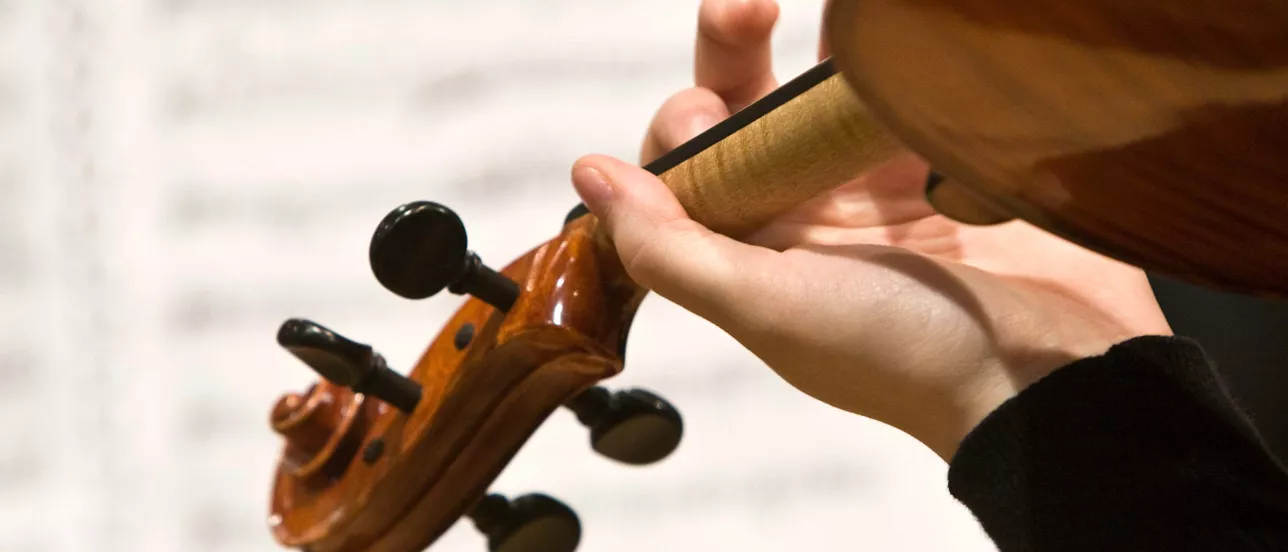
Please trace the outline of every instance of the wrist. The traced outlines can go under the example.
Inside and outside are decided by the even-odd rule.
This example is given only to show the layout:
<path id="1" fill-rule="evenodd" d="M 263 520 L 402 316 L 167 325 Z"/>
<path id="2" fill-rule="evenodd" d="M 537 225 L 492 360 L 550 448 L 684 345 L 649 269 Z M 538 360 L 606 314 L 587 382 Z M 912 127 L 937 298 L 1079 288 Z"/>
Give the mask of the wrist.
<path id="1" fill-rule="evenodd" d="M 947 462 L 953 458 L 964 439 L 994 412 L 1035 384 L 1056 372 L 1081 360 L 1104 355 L 1116 345 L 1144 335 L 1171 335 L 1170 329 L 1157 327 L 1150 331 L 1111 330 L 1103 327 L 1094 330 L 1084 327 L 1082 331 L 1072 331 L 1066 327 L 1064 332 L 1049 332 L 1041 336 L 1028 336 L 1024 341 L 1029 347 L 1011 349 L 1008 354 L 983 360 L 980 365 L 968 371 L 974 375 L 963 380 L 948 393 L 938 416 L 928 416 L 918 423 L 917 433 L 909 432 Z"/>
<path id="2" fill-rule="evenodd" d="M 1027 384 L 1020 383 L 1008 376 L 1006 371 L 1000 368 L 1002 362 L 996 358 L 985 362 L 996 366 L 979 370 L 980 376 L 969 383 L 958 386 L 944 402 L 939 415 L 930 415 L 927 411 L 922 419 L 912 424 L 912 430 L 907 432 L 938 455 L 946 462 L 950 461 L 965 438 L 994 411 L 1019 394 Z"/>
<path id="3" fill-rule="evenodd" d="M 1062 335 L 1059 346 L 1033 350 L 1015 356 L 1009 360 L 995 359 L 988 362 L 993 365 L 979 371 L 979 377 L 969 385 L 962 386 L 953 396 L 952 416 L 943 417 L 945 423 L 933 430 L 924 432 L 926 437 L 919 439 L 946 461 L 951 461 L 964 439 L 994 412 L 1035 384 L 1056 372 L 1081 360 L 1105 355 L 1116 345 L 1144 336 L 1171 336 L 1172 332 L 1165 322 L 1131 331 L 1123 330 L 1102 330 L 1078 336 Z"/>

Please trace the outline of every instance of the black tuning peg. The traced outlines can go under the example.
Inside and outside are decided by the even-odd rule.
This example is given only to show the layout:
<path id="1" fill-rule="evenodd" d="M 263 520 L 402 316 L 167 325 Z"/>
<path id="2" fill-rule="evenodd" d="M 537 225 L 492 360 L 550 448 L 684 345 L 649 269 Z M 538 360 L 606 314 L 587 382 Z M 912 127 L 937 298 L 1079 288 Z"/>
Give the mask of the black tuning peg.
<path id="1" fill-rule="evenodd" d="M 369 255 L 371 267 L 378 281 L 393 293 L 409 299 L 422 299 L 435 295 L 445 288 L 455 294 L 469 293 L 506 313 L 520 295 L 517 283 L 482 264 L 478 256 L 468 250 L 467 234 L 461 219 L 451 209 L 436 203 L 423 201 L 405 204 L 391 211 L 378 226 L 371 241 Z"/>
<path id="2" fill-rule="evenodd" d="M 413 412 L 421 397 L 421 386 L 414 381 L 388 368 L 384 358 L 367 345 L 352 341 L 316 323 L 302 319 L 290 319 L 282 324 L 277 335 L 278 343 L 324 378 L 337 385 L 350 388 L 355 392 L 375 397 L 407 413 Z"/>
<path id="3" fill-rule="evenodd" d="M 543 494 L 526 494 L 511 501 L 498 494 L 489 494 L 477 504 L 469 515 L 477 528 L 487 537 L 489 552 L 574 552 L 578 546 L 581 534 L 580 521 L 573 510 L 558 500 Z"/>
<path id="4" fill-rule="evenodd" d="M 678 447 L 683 433 L 683 424 L 680 414 L 669 402 L 650 392 L 638 389 L 613 393 L 601 387 L 594 387 L 579 395 L 565 405 L 575 413 L 580 422 L 591 430 L 591 443 L 594 450 L 608 458 L 629 464 L 642 465 L 656 462 L 666 457 Z"/>

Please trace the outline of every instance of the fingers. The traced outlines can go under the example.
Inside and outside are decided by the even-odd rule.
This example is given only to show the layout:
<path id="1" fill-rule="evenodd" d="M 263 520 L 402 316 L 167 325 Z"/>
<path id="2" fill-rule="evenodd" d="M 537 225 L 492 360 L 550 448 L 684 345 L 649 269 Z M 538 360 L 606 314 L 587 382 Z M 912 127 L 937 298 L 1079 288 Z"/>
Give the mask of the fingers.
<path id="1" fill-rule="evenodd" d="M 704 0 L 700 8 L 695 63 L 696 86 L 713 90 L 724 100 L 730 113 L 737 111 L 775 89 L 777 82 L 772 71 L 771 33 L 779 15 L 779 8 L 775 0 Z"/>
<path id="2" fill-rule="evenodd" d="M 715 125 L 729 116 L 724 100 L 709 89 L 699 88 L 692 88 L 677 93 L 667 100 L 655 115 L 651 123 L 641 151 L 641 162 L 646 164 L 686 142 Z"/>
<path id="3" fill-rule="evenodd" d="M 839 229 L 886 228 L 895 227 L 932 216 L 936 213 L 926 200 L 924 190 L 928 170 L 925 162 L 911 154 L 904 154 L 871 169 L 857 178 L 836 189 L 820 195 L 779 216 L 757 236 L 750 237 L 747 242 L 775 249 L 796 244 L 782 241 L 785 233 L 776 231 L 788 227 L 813 226 Z M 761 240 L 765 233 L 773 234 L 772 246 Z M 811 243 L 809 237 L 800 237 L 800 243 Z"/>
<path id="4" fill-rule="evenodd" d="M 654 118 L 641 150 L 641 163 L 647 163 L 686 142 L 730 115 L 775 89 L 777 84 L 772 72 L 772 54 L 770 38 L 780 10 L 774 0 L 705 0 L 700 7 L 695 62 L 695 87 L 676 94 L 665 103 Z"/>
<path id="5" fill-rule="evenodd" d="M 783 251 L 794 248 L 822 246 L 827 247 L 850 246 L 858 244 L 893 247 L 940 259 L 958 261 L 963 258 L 964 252 L 959 225 L 943 216 L 929 216 L 893 226 L 847 228 L 799 222 L 777 221 L 761 229 L 745 241 L 770 249 Z"/>
<path id="6" fill-rule="evenodd" d="M 818 60 L 821 62 L 831 56 L 831 50 L 830 37 L 828 33 L 828 26 L 825 18 L 822 24 L 821 24 L 820 37 L 818 48 Z"/>
<path id="7" fill-rule="evenodd" d="M 802 205 L 782 218 L 804 219 L 823 224 L 847 227 L 891 226 L 932 215 L 934 211 L 926 199 L 925 188 L 929 168 L 925 162 L 912 153 L 904 153 L 875 166 L 841 187 Z"/>
<path id="8" fill-rule="evenodd" d="M 580 159 L 573 167 L 574 186 L 589 209 L 603 224 L 630 276 L 638 283 L 702 317 L 722 326 L 745 316 L 746 298 L 756 296 L 764 284 L 773 252 L 741 243 L 714 233 L 691 220 L 663 182 L 643 169 L 605 156 L 592 155 Z"/>

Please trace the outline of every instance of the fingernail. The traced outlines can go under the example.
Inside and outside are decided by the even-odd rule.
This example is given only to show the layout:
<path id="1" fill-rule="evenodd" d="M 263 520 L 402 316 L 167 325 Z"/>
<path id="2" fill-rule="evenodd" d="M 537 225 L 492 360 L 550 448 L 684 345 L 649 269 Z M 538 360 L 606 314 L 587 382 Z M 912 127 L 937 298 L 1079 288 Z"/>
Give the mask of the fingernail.
<path id="1" fill-rule="evenodd" d="M 611 185 L 600 171 L 591 167 L 581 165 L 574 167 L 572 175 L 573 185 L 590 211 L 598 216 L 602 214 L 605 208 L 611 202 L 613 193 Z"/>

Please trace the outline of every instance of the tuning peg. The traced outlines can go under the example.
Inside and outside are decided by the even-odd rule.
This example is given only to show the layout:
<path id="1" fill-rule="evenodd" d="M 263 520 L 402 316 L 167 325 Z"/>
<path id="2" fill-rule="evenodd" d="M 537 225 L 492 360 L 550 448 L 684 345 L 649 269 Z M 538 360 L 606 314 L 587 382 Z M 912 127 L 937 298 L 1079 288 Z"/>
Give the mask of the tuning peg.
<path id="1" fill-rule="evenodd" d="M 584 203 L 580 203 L 573 208 L 572 208 L 566 216 L 564 222 L 565 225 L 569 224 L 583 216 L 590 214 L 588 207 Z"/>
<path id="2" fill-rule="evenodd" d="M 573 510 L 558 500 L 543 494 L 527 494 L 510 501 L 498 494 L 490 494 L 483 498 L 468 515 L 479 531 L 487 536 L 489 552 L 574 552 L 578 546 L 581 534 L 580 521 Z"/>
<path id="3" fill-rule="evenodd" d="M 369 249 L 370 264 L 378 282 L 394 293 L 409 299 L 422 299 L 437 294 L 445 288 L 455 294 L 469 293 L 504 312 L 508 311 L 519 295 L 519 287 L 517 283 L 484 265 L 475 253 L 468 251 L 467 233 L 461 220 L 451 209 L 436 203 L 422 201 L 405 204 L 393 210 L 382 220 L 374 234 Z"/>
<path id="4" fill-rule="evenodd" d="M 591 443 L 594 450 L 608 458 L 629 464 L 642 465 L 656 462 L 666 457 L 678 447 L 683 433 L 683 424 L 680 414 L 669 402 L 650 392 L 638 389 L 613 393 L 601 387 L 594 387 L 579 395 L 565 405 L 575 413 L 579 421 L 591 430 Z"/>
<path id="5" fill-rule="evenodd" d="M 421 386 L 414 381 L 388 368 L 384 358 L 367 345 L 352 341 L 316 323 L 301 319 L 290 319 L 283 323 L 277 335 L 278 343 L 324 378 L 337 385 L 350 388 L 355 392 L 375 397 L 407 413 L 413 412 L 421 397 Z"/>

